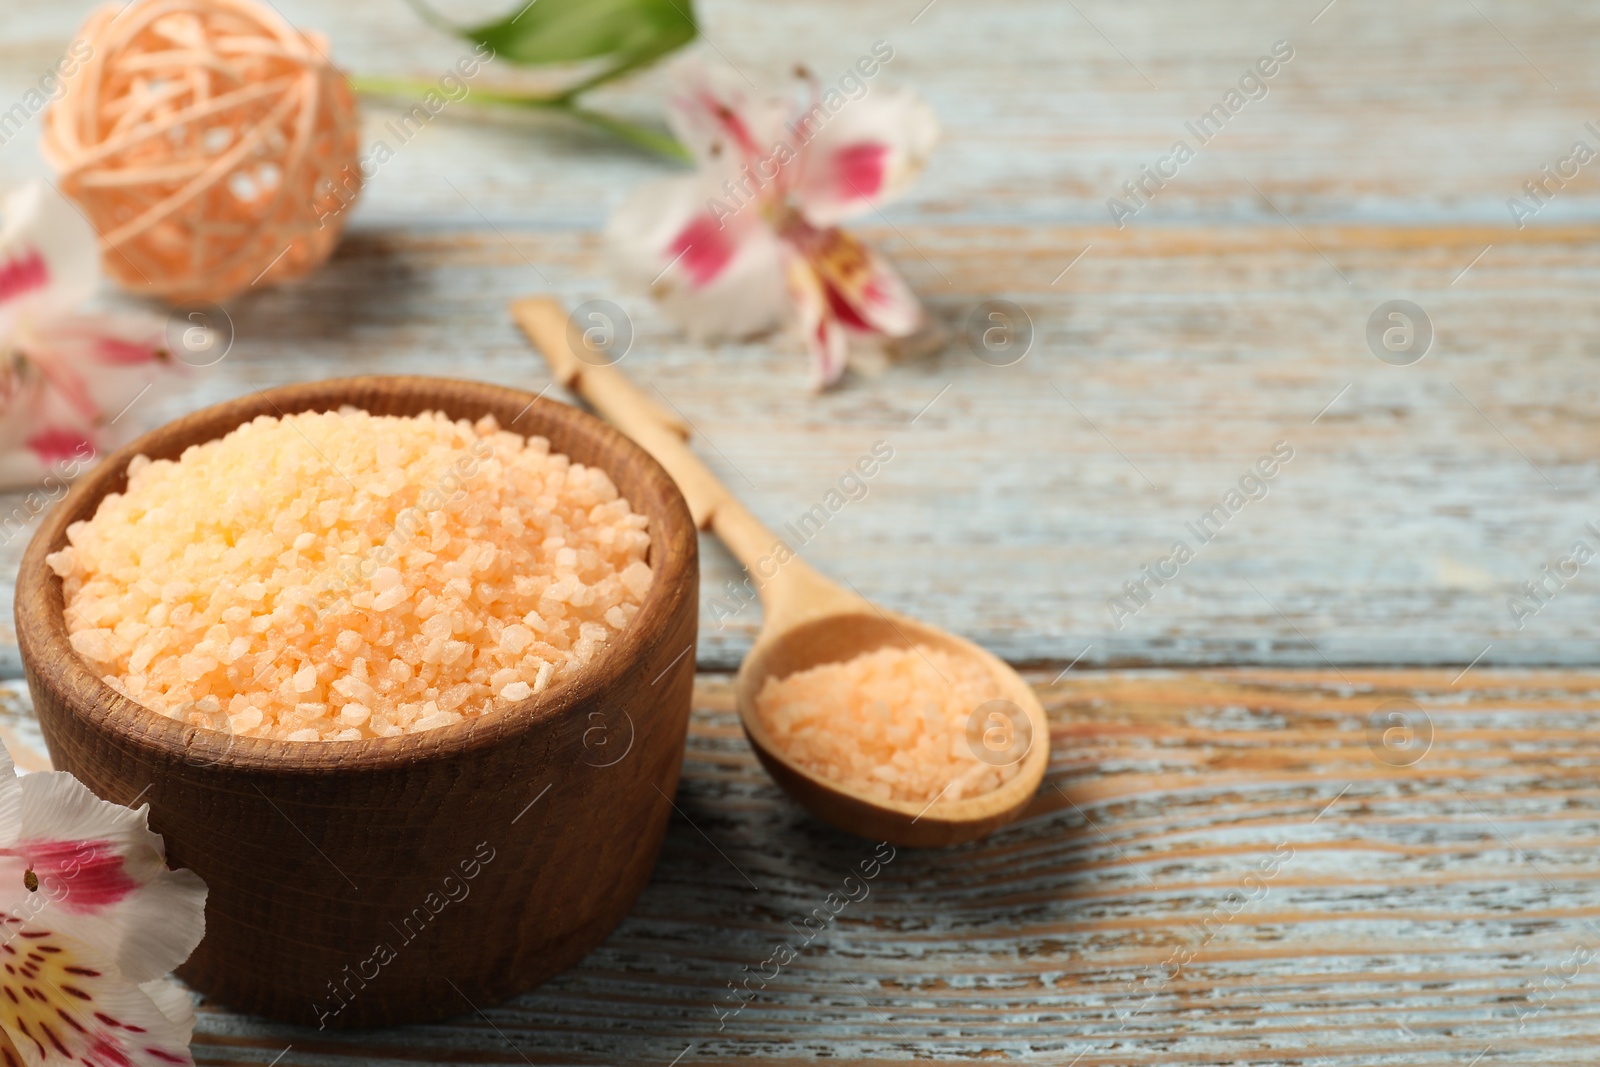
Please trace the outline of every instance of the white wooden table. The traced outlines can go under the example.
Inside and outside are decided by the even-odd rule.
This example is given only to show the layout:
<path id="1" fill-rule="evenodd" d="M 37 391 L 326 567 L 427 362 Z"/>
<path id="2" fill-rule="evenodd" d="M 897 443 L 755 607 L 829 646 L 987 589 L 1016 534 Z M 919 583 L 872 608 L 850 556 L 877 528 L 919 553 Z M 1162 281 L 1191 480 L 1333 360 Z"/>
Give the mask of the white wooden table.
<path id="1" fill-rule="evenodd" d="M 703 545 L 702 684 L 676 823 L 655 882 L 625 926 L 578 970 L 486 1016 L 387 1034 L 329 1038 L 207 1009 L 195 1050 L 202 1063 L 337 1062 L 642 1063 L 995 1057 L 1063 1063 L 1539 1063 L 1582 1059 L 1600 1037 L 1592 963 L 1531 1002 L 1528 987 L 1600 937 L 1595 897 L 1597 586 L 1587 569 L 1519 629 L 1506 600 L 1600 521 L 1600 199 L 1590 165 L 1519 230 L 1506 204 L 1582 138 L 1598 150 L 1600 8 L 1487 0 L 1138 3 L 702 3 L 708 46 L 750 71 L 842 68 L 881 38 L 896 49 L 882 82 L 915 85 L 940 112 L 946 137 L 912 196 L 859 229 L 893 257 L 955 338 L 944 354 L 812 397 L 803 353 L 783 338 L 706 350 L 683 341 L 648 303 L 615 290 L 597 232 L 623 194 L 667 165 L 550 120 L 451 108 L 377 173 L 332 264 L 308 282 L 232 302 L 234 349 L 182 391 L 137 412 L 146 424 L 269 384 L 361 372 L 444 373 L 541 388 L 549 378 L 504 314 L 507 299 L 537 290 L 622 303 L 638 331 L 625 368 L 693 421 L 708 461 L 774 525 L 806 512 L 873 441 L 890 441 L 896 458 L 804 551 L 814 564 L 888 605 L 959 631 L 1036 672 L 1055 724 L 1056 766 L 1030 818 L 978 847 L 899 858 L 884 888 L 719 1031 L 715 1005 L 865 846 L 812 823 L 764 778 L 738 735 L 726 683 L 760 621 L 753 607 L 718 625 L 709 606 L 738 571 L 717 544 Z M 352 71 L 436 77 L 465 47 L 427 30 L 399 0 L 278 3 L 292 21 L 328 32 L 336 58 Z M 1280 40 L 1294 58 L 1121 229 L 1106 205 Z M 1294 459 L 1132 617 L 1117 619 L 1107 602 L 1158 560 L 1280 440 Z M 75 1 L 0 14 L 0 105 L 20 95 L 65 44 L 85 8 Z M 971 310 L 991 298 L 1020 304 L 1034 326 L 1028 356 L 1006 368 L 979 361 L 962 337 Z M 1409 767 L 1384 764 L 1366 742 L 1368 717 L 1394 699 L 1412 700 L 1433 725 L 1433 748 Z M 1375 309 L 1398 298 L 1421 306 L 1435 333 L 1426 358 L 1406 367 L 1379 361 L 1365 336 Z M 1267 891 L 1207 936 L 1203 925 L 1254 866 L 1284 842 L 1295 851 Z M 662 81 L 653 73 L 604 98 L 640 118 L 655 115 Z M 0 146 L 0 183 L 42 172 L 30 135 Z M 1186 948 L 1189 962 L 1146 1003 L 1129 988 Z M 369 106 L 368 137 L 393 113 Z M 0 669 L 18 672 L 8 632 Z"/>

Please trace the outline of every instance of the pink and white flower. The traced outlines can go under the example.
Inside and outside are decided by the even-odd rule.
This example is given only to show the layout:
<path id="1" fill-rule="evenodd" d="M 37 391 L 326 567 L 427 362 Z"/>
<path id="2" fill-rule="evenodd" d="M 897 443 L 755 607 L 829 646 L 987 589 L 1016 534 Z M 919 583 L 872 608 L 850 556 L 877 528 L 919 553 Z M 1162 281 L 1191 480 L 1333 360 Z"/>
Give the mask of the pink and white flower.
<path id="1" fill-rule="evenodd" d="M 5 1067 L 41 1067 L 72 1063 L 76 1067 L 175 1067 L 193 1064 L 189 1046 L 195 1019 L 190 995 L 167 975 L 191 953 L 203 935 L 206 886 L 191 870 L 167 870 L 162 838 L 147 828 L 147 806 L 132 810 L 100 800 L 75 778 L 65 772 L 39 772 L 17 777 L 9 754 L 0 746 L 0 1055 Z"/>
<path id="2" fill-rule="evenodd" d="M 113 422 L 133 399 L 171 367 L 163 318 L 145 313 L 90 313 L 79 309 L 96 294 L 100 279 L 99 250 L 93 229 L 72 205 L 43 183 L 34 183 L 6 196 L 0 236 L 0 490 L 35 484 L 69 464 L 73 470 L 112 447 Z"/>
<path id="3" fill-rule="evenodd" d="M 870 87 L 856 78 L 861 93 L 853 99 L 835 88 L 823 92 L 809 72 L 798 72 L 809 90 L 804 104 L 780 94 L 754 93 L 738 72 L 710 69 L 692 58 L 674 68 L 668 122 L 696 161 L 697 173 L 652 183 L 636 191 L 613 215 L 607 235 L 620 270 L 629 280 L 646 284 L 668 314 L 700 341 L 752 336 L 789 319 L 798 325 L 812 354 L 815 384 L 826 387 L 843 374 L 850 340 L 906 338 L 922 329 L 926 319 L 917 298 L 884 258 L 844 230 L 838 223 L 873 211 L 901 193 L 920 171 L 939 134 L 933 111 L 911 93 Z"/>

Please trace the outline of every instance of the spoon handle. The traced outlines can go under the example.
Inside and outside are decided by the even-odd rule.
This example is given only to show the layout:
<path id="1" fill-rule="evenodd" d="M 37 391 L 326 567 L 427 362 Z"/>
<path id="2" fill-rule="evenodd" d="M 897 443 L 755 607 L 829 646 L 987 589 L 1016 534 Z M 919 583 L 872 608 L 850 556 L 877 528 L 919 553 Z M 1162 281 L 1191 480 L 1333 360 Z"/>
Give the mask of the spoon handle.
<path id="1" fill-rule="evenodd" d="M 586 363 L 572 349 L 567 313 L 558 301 L 543 296 L 516 300 L 511 307 L 513 317 L 548 363 L 556 380 L 588 401 L 595 410 L 646 449 L 671 474 L 687 502 L 698 529 L 712 529 L 718 511 L 736 505 L 727 490 L 684 443 L 690 432 L 686 423 L 650 398 L 613 366 Z"/>
<path id="2" fill-rule="evenodd" d="M 567 389 L 587 397 L 591 391 L 605 395 L 608 403 L 607 418 L 618 426 L 649 420 L 664 426 L 681 439 L 690 437 L 690 427 L 677 413 L 660 406 L 609 363 L 585 361 L 572 348 L 570 330 L 575 329 L 560 302 L 548 297 L 529 297 L 512 301 L 511 308 L 513 317 L 547 361 L 557 382 Z"/>
<path id="3" fill-rule="evenodd" d="M 687 421 L 653 400 L 613 366 L 585 363 L 571 348 L 567 314 L 559 302 L 549 297 L 529 297 L 512 302 L 512 315 L 537 350 L 544 356 L 557 380 L 583 397 L 595 410 L 647 450 L 668 472 L 683 494 L 698 528 L 713 531 L 751 575 L 761 597 L 768 627 L 781 616 L 786 623 L 860 604 L 857 598 L 821 576 L 794 553 L 793 549 L 756 518 L 687 446 Z"/>

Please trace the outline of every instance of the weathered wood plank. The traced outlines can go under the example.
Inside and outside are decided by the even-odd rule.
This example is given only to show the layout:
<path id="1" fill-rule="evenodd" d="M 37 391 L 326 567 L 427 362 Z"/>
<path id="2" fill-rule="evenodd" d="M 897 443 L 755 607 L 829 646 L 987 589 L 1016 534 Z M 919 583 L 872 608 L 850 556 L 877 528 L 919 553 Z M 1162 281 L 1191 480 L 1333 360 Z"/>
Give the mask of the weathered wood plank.
<path id="1" fill-rule="evenodd" d="M 676 817 L 653 882 L 626 923 L 577 969 L 509 1004 L 406 1030 L 341 1036 L 273 1025 L 204 1005 L 195 1049 L 199 1064 L 337 1067 L 341 1063 L 637 1064 L 759 1062 L 1007 1059 L 1078 1064 L 1465 1064 L 1489 1047 L 1483 1062 L 1528 1064 L 1580 1059 L 1600 1034 L 1597 965 L 1583 954 L 1599 950 L 1600 796 L 1592 772 L 1600 753 L 1600 674 L 1475 670 L 1455 685 L 1446 671 L 1235 671 L 1036 674 L 1051 718 L 1054 767 L 1029 816 L 983 843 L 949 850 L 899 852 L 861 889 L 843 881 L 875 848 L 816 823 L 780 793 L 757 765 L 739 731 L 727 676 L 701 677 Z M 1433 729 L 1432 745 L 1410 766 L 1394 766 L 1422 750 L 1368 741 L 1372 713 L 1398 699 Z M 803 942 L 804 922 L 835 891 L 858 896 Z M 770 978 L 752 982 L 741 1010 L 729 989 L 754 971 Z M 799 953 L 787 966 L 762 965 L 784 943 Z"/>
<path id="2" fill-rule="evenodd" d="M 776 528 L 799 520 L 874 441 L 889 441 L 896 458 L 802 550 L 820 567 L 891 605 L 968 634 L 1013 660 L 1096 663 L 1468 663 L 1492 642 L 1483 663 L 1589 664 L 1598 637 L 1593 588 L 1578 580 L 1519 630 L 1506 599 L 1581 537 L 1592 543 L 1600 431 L 1586 341 L 1597 330 L 1590 229 L 1534 230 L 1506 239 L 1453 288 L 1453 276 L 1496 234 L 1468 227 L 1309 226 L 1304 233 L 1368 295 L 1352 295 L 1323 258 L 1286 227 L 1133 230 L 991 229 L 992 247 L 973 251 L 965 227 L 923 227 L 916 238 L 962 293 L 981 294 L 985 279 L 1010 271 L 1006 295 L 1031 311 L 1040 349 L 1015 367 L 988 367 L 961 348 L 818 399 L 802 392 L 800 356 L 763 344 L 702 351 L 677 339 L 646 304 L 625 299 L 641 335 L 627 368 L 692 420 L 706 458 Z M 522 261 L 531 258 L 572 301 L 604 294 L 587 281 L 601 254 L 591 235 L 384 232 L 354 236 L 314 285 L 266 294 L 235 309 L 235 350 L 166 401 L 146 400 L 136 415 L 148 423 L 267 384 L 364 371 L 458 373 L 468 352 L 473 376 L 538 390 L 548 375 L 503 314 L 506 299 L 543 286 Z M 706 544 L 701 662 L 726 667 L 737 663 L 760 618 L 725 592 L 737 571 L 720 546 Z M 1369 309 L 1391 293 L 1412 293 L 1437 324 L 1436 350 L 1414 367 L 1389 367 L 1367 353 L 1362 333 Z M 1191 529 L 1280 440 L 1295 450 L 1261 500 L 1247 506 L 1204 546 Z M 1133 617 L 1115 617 L 1107 603 L 1183 538 L 1197 555 Z M 1095 245 L 1064 286 L 1049 286 L 1056 249 Z M 958 328 L 967 303 L 936 295 L 932 304 Z M 15 561 L 26 537 L 0 545 L 0 557 Z"/>

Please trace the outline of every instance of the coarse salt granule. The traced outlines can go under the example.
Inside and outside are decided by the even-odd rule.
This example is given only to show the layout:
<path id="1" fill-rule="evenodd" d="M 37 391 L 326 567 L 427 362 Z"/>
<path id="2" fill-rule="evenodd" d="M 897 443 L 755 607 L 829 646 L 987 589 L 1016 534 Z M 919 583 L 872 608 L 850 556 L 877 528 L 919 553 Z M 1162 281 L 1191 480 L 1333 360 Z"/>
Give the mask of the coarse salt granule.
<path id="1" fill-rule="evenodd" d="M 137 457 L 129 464 L 127 491 L 105 497 L 92 518 L 69 526 L 67 547 L 48 558 L 63 583 L 70 643 L 112 686 L 144 706 L 193 724 L 246 736 L 296 740 L 347 740 L 403 734 L 455 724 L 541 691 L 595 659 L 636 613 L 652 581 L 646 516 L 634 513 L 605 473 L 550 451 L 547 440 L 503 431 L 490 416 L 474 423 L 429 413 L 414 417 L 376 416 L 349 407 L 333 412 L 258 418 L 220 439 L 188 448 L 176 462 Z"/>
<path id="2" fill-rule="evenodd" d="M 756 697 L 756 715 L 785 753 L 808 770 L 857 792 L 890 800 L 923 802 L 974 797 L 998 787 L 1016 774 L 1021 761 L 1001 767 L 979 759 L 969 738 L 972 720 L 983 704 L 1001 697 L 999 686 L 981 665 L 930 646 L 883 647 L 845 661 L 824 664 L 777 679 L 768 677 Z"/>

